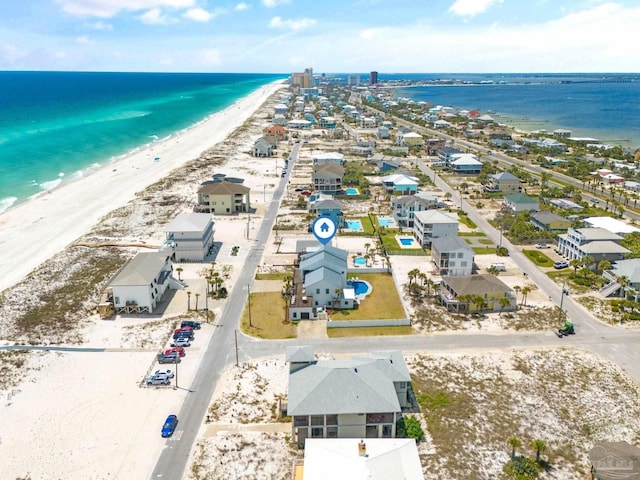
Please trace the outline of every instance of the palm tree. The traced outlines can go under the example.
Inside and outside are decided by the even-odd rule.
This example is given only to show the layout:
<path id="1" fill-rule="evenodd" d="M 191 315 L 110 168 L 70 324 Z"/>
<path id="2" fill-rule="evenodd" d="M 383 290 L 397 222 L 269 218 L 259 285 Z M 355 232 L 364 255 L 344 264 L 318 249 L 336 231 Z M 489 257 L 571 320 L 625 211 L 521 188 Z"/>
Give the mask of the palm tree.
<path id="1" fill-rule="evenodd" d="M 523 296 L 522 299 L 522 305 L 525 306 L 526 306 L 527 295 L 531 292 L 533 288 L 532 287 L 527 285 L 528 286 L 524 286 L 521 291 Z"/>
<path id="2" fill-rule="evenodd" d="M 589 268 L 596 263 L 593 257 L 589 255 L 587 255 L 582 258 L 582 265 L 588 268 Z"/>
<path id="3" fill-rule="evenodd" d="M 610 270 L 612 267 L 612 265 L 610 261 L 606 260 L 602 260 L 598 263 L 597 268 L 600 272 L 604 272 L 606 270 Z"/>
<path id="4" fill-rule="evenodd" d="M 577 274 L 577 270 L 582 264 L 581 260 L 574 258 L 569 263 L 570 266 L 574 268 L 574 278 Z"/>
<path id="5" fill-rule="evenodd" d="M 500 297 L 499 302 L 500 307 L 500 311 L 499 315 L 500 317 L 502 313 L 505 308 L 511 304 L 510 299 L 506 297 Z"/>
<path id="6" fill-rule="evenodd" d="M 195 309 L 197 312 L 198 308 L 198 302 L 200 295 L 201 294 L 197 293 L 195 295 L 196 302 L 195 300 Z"/>
<path id="7" fill-rule="evenodd" d="M 491 265 L 487 270 L 488 273 L 494 275 L 494 276 L 498 276 L 500 271 L 499 270 L 495 265 Z"/>
<path id="8" fill-rule="evenodd" d="M 513 287 L 513 289 L 516 293 L 516 307 L 518 303 L 517 300 L 517 296 L 518 294 L 522 289 L 523 288 L 517 285 Z"/>
<path id="9" fill-rule="evenodd" d="M 179 265 L 176 269 L 176 271 L 178 274 L 178 280 L 181 281 L 181 273 L 183 272 L 183 268 L 180 266 Z"/>
<path id="10" fill-rule="evenodd" d="M 540 464 L 540 457 L 542 453 L 546 452 L 547 448 L 547 447 L 544 441 L 540 439 L 534 439 L 530 444 L 531 448 L 536 451 L 536 462 Z"/>
<path id="11" fill-rule="evenodd" d="M 185 292 L 187 293 L 188 299 L 188 312 L 190 309 L 190 300 L 192 292 L 190 291 Z"/>
<path id="12" fill-rule="evenodd" d="M 473 296 L 469 294 L 465 294 L 463 295 L 459 295 L 457 298 L 459 306 L 462 303 L 465 307 L 464 311 L 468 312 L 469 310 L 469 305 L 472 301 L 473 300 Z M 458 311 L 460 310 L 458 307 Z"/>
<path id="13" fill-rule="evenodd" d="M 622 295 L 625 299 L 626 297 L 626 289 L 630 284 L 630 279 L 626 276 L 619 276 L 617 279 L 617 283 L 621 286 L 622 290 Z"/>
<path id="14" fill-rule="evenodd" d="M 415 283 L 416 278 L 417 278 L 420 273 L 419 269 L 415 268 L 408 272 L 409 280 L 409 282 L 410 284 Z"/>
<path id="15" fill-rule="evenodd" d="M 435 285 L 434 281 L 430 278 L 427 278 L 425 284 L 427 288 L 427 296 L 431 296 L 431 291 L 434 287 Z"/>
<path id="16" fill-rule="evenodd" d="M 484 299 L 481 295 L 477 295 L 472 297 L 471 303 L 472 303 L 477 306 L 476 307 L 476 311 L 481 311 L 486 304 Z"/>
<path id="17" fill-rule="evenodd" d="M 509 447 L 510 445 L 512 449 L 511 456 L 511 461 L 515 460 L 516 456 L 516 449 L 520 447 L 522 444 L 520 440 L 514 436 L 510 436 L 507 442 L 508 442 Z"/>

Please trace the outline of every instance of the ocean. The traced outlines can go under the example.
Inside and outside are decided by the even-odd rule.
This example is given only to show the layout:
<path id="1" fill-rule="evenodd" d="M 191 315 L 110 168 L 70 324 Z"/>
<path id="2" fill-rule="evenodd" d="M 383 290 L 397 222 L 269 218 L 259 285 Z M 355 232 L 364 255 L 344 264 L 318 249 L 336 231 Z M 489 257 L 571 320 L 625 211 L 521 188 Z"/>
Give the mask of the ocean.
<path id="1" fill-rule="evenodd" d="M 595 138 L 604 143 L 614 144 L 633 150 L 640 147 L 640 74 L 503 74 L 481 75 L 474 74 L 386 75 L 380 74 L 380 80 L 396 80 L 403 79 L 415 81 L 425 80 L 452 79 L 473 83 L 422 86 L 406 88 L 398 87 L 395 91 L 395 97 L 405 97 L 438 105 L 480 110 L 484 113 L 489 112 L 496 121 L 526 132 L 543 129 L 549 131 L 559 128 L 571 130 L 574 137 L 586 137 Z"/>
<path id="2" fill-rule="evenodd" d="M 151 143 L 175 134 L 203 120 L 208 116 L 223 109 L 265 84 L 286 77 L 282 75 L 264 74 L 184 74 L 138 73 L 50 72 L 4 72 L 0 73 L 0 213 L 13 205 L 88 173 L 92 170 Z"/>

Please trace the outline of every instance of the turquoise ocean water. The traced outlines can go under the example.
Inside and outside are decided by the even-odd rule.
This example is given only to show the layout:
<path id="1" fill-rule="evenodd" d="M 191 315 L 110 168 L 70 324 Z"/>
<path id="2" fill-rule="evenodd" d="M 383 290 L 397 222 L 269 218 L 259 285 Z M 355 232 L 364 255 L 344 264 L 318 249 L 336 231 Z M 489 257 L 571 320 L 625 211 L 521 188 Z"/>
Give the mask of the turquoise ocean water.
<path id="1" fill-rule="evenodd" d="M 41 72 L 0 72 L 0 212 L 41 192 L 88 173 L 93 169 L 155 141 L 167 137 L 201 121 L 209 115 L 223 109 L 265 84 L 284 77 L 283 75 L 257 74 L 185 74 L 129 73 Z"/>

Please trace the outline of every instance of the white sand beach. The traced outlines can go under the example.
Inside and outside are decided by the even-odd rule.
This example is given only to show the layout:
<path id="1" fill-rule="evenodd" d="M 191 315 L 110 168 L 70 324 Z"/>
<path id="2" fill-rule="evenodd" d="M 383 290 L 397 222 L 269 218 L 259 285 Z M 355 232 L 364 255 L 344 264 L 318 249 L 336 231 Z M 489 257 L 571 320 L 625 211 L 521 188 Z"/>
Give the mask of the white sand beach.
<path id="1" fill-rule="evenodd" d="M 135 194 L 190 160 L 196 159 L 203 151 L 227 137 L 234 129 L 243 124 L 268 97 L 283 85 L 278 81 L 260 88 L 222 111 L 212 115 L 202 122 L 167 139 L 158 142 L 145 149 L 109 164 L 87 176 L 43 194 L 0 215 L 0 247 L 3 253 L 0 263 L 0 291 L 14 285 L 35 268 L 87 232 L 98 220 L 111 211 L 127 203 Z"/>

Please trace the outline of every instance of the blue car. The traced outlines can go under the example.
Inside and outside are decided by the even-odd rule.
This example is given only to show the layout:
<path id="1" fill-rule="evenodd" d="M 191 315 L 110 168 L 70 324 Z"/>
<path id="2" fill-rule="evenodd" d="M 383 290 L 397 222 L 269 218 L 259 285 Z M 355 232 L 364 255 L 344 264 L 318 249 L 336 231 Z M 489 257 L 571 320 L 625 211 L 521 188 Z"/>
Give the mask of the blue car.
<path id="1" fill-rule="evenodd" d="M 178 424 L 178 420 L 177 416 L 172 414 L 168 416 L 162 428 L 161 435 L 165 438 L 170 437 L 174 432 Z"/>

